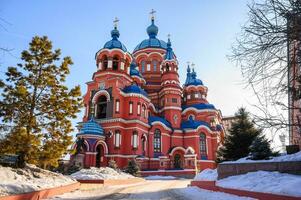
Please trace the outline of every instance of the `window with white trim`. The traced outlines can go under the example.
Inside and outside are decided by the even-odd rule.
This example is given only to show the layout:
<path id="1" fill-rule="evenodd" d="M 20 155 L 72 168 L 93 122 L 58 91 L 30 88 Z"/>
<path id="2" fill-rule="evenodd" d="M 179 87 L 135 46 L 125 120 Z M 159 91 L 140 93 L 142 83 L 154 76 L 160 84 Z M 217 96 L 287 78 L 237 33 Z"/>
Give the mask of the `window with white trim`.
<path id="1" fill-rule="evenodd" d="M 143 104 L 142 107 L 142 116 L 146 118 L 147 114 L 146 113 L 146 108 Z"/>
<path id="2" fill-rule="evenodd" d="M 137 115 L 140 115 L 141 113 L 141 104 L 139 102 L 137 105 Z"/>
<path id="3" fill-rule="evenodd" d="M 114 141 L 115 147 L 119 148 L 121 144 L 121 135 L 119 130 L 116 130 L 115 132 Z"/>
<path id="4" fill-rule="evenodd" d="M 153 145 L 154 143 L 154 152 L 157 153 L 161 152 L 161 131 L 158 129 L 156 129 L 154 133 L 154 140 Z"/>
<path id="5" fill-rule="evenodd" d="M 120 107 L 120 100 L 116 100 L 115 108 L 115 112 L 118 113 L 119 113 Z"/>
<path id="6" fill-rule="evenodd" d="M 203 133 L 201 133 L 200 136 L 200 154 L 202 155 L 206 155 L 207 154 L 206 139 L 206 135 Z"/>
<path id="7" fill-rule="evenodd" d="M 132 147 L 136 149 L 137 147 L 138 149 L 138 135 L 137 131 L 134 131 L 132 135 Z"/>
<path id="8" fill-rule="evenodd" d="M 133 102 L 129 102 L 129 114 L 133 114 Z"/>
<path id="9" fill-rule="evenodd" d="M 191 99 L 191 95 L 189 95 L 191 94 L 187 95 L 187 99 Z"/>

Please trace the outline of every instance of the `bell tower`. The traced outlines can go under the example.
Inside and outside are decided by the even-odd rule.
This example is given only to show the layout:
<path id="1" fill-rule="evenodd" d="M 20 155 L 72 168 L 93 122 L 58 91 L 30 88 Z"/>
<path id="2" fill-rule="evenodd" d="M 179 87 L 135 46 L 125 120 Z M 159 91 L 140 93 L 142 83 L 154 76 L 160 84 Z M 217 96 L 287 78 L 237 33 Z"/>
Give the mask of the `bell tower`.
<path id="1" fill-rule="evenodd" d="M 160 101 L 160 107 L 161 115 L 168 121 L 169 121 L 173 128 L 180 128 L 181 122 L 181 110 L 182 112 L 181 103 L 182 89 L 180 85 L 178 71 L 178 62 L 174 54 L 171 46 L 170 35 L 168 35 L 167 50 L 164 59 L 162 63 L 162 68 L 161 85 L 162 87 L 159 93 Z"/>

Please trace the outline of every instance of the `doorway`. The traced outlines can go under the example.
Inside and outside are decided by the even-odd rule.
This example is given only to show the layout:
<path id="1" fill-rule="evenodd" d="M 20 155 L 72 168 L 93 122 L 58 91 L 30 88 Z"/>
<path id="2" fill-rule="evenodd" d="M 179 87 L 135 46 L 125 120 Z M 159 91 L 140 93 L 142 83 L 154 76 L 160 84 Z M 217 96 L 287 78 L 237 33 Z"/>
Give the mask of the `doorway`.
<path id="1" fill-rule="evenodd" d="M 175 154 L 174 159 L 174 167 L 175 169 L 179 169 L 182 168 L 181 163 L 182 165 L 181 156 L 180 154 Z"/>

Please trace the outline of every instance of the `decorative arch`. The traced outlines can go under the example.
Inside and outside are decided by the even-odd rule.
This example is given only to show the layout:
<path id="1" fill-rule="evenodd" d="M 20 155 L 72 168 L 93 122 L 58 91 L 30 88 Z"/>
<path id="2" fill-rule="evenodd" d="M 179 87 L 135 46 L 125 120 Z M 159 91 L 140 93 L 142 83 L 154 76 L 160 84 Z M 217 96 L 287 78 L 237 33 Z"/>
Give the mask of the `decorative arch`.
<path id="1" fill-rule="evenodd" d="M 189 154 L 190 151 L 192 154 L 195 154 L 195 150 L 191 147 L 190 146 L 185 150 L 185 154 Z"/>
<path id="2" fill-rule="evenodd" d="M 88 141 L 84 139 L 84 144 L 86 145 L 87 151 L 90 151 L 90 147 Z M 73 143 L 71 147 L 71 149 L 75 149 L 77 146 L 76 141 L 74 142 Z"/>
<path id="3" fill-rule="evenodd" d="M 95 104 L 99 96 L 100 97 L 102 95 L 106 96 L 107 100 L 107 102 L 110 102 L 110 94 L 105 90 L 101 90 L 97 92 L 96 93 L 92 99 L 92 103 Z"/>
<path id="4" fill-rule="evenodd" d="M 178 146 L 174 148 L 173 148 L 169 155 L 171 155 L 171 156 L 178 150 L 183 151 L 184 155 L 186 151 L 185 148 L 181 147 L 182 146 Z"/>
<path id="5" fill-rule="evenodd" d="M 106 155 L 107 153 L 108 155 L 108 149 L 107 144 L 102 140 L 101 140 L 97 141 L 97 142 L 94 146 L 93 151 L 96 152 L 97 148 L 98 145 L 102 145 Z"/>

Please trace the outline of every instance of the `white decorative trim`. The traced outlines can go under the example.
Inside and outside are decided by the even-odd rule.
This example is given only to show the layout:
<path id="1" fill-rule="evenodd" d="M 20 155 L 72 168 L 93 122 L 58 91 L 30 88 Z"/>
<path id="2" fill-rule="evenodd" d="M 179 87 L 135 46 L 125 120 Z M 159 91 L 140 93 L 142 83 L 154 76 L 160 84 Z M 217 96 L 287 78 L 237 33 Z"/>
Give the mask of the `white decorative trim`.
<path id="1" fill-rule="evenodd" d="M 95 152 L 98 145 L 102 145 L 105 151 L 104 154 L 108 154 L 108 149 L 107 145 L 104 141 L 100 140 L 95 144 L 95 150 L 94 148 Z"/>
<path id="2" fill-rule="evenodd" d="M 198 129 L 204 128 L 210 133 L 212 134 L 213 132 L 211 129 L 204 125 L 201 125 L 199 126 L 195 129 L 189 129 L 191 128 L 185 129 L 184 129 L 186 133 L 194 132 L 198 132 L 200 130 Z"/>
<path id="3" fill-rule="evenodd" d="M 172 156 L 175 151 L 180 150 L 182 150 L 185 154 L 186 152 L 185 148 L 181 147 L 182 146 L 178 146 L 174 148 L 173 149 L 170 154 L 169 152 L 169 155 Z"/>
<path id="4" fill-rule="evenodd" d="M 189 155 L 184 155 L 184 158 L 192 158 L 190 157 L 194 158 L 197 157 L 197 154 L 189 154 L 191 155 L 187 154 Z"/>
<path id="5" fill-rule="evenodd" d="M 95 104 L 96 104 L 96 101 L 99 96 L 104 95 L 106 96 L 107 100 L 107 102 L 110 102 L 110 94 L 105 90 L 99 90 L 99 91 L 95 93 L 92 99 L 92 103 Z"/>
<path id="6" fill-rule="evenodd" d="M 159 110 L 159 112 L 162 112 L 166 110 L 171 110 L 169 109 L 173 110 L 177 110 L 182 111 L 182 108 L 181 107 L 171 106 L 167 106 Z"/>
<path id="7" fill-rule="evenodd" d="M 182 111 L 182 115 L 186 115 L 184 114 L 189 111 L 193 111 L 197 113 L 212 112 L 218 113 L 216 112 L 219 112 L 215 109 L 204 109 L 200 110 L 193 107 L 189 107 L 187 108 Z"/>
<path id="8" fill-rule="evenodd" d="M 99 77 L 109 75 L 121 76 L 125 78 L 130 82 L 132 82 L 132 78 L 128 75 L 120 73 L 116 73 L 111 71 L 99 71 L 101 72 L 97 72 L 97 74 L 93 77 Z M 87 82 L 86 84 L 92 83 L 95 81 L 89 81 L 91 82 Z"/>
<path id="9" fill-rule="evenodd" d="M 124 93 L 124 92 L 120 90 L 120 94 L 125 97 L 136 97 L 143 98 L 145 101 L 150 102 L 150 99 L 141 94 L 133 93 Z"/>
<path id="10" fill-rule="evenodd" d="M 201 85 L 196 86 L 194 85 L 190 85 L 184 88 L 187 90 L 189 90 L 191 88 L 197 89 L 200 88 L 204 88 L 205 90 L 209 89 L 205 86 Z"/>
<path id="11" fill-rule="evenodd" d="M 192 154 L 195 154 L 195 150 L 190 146 L 185 150 L 185 154 L 187 154 L 190 150 Z"/>
<path id="12" fill-rule="evenodd" d="M 159 121 L 155 121 L 150 124 L 152 125 L 159 125 L 166 129 L 166 130 L 170 131 L 172 130 L 163 123 Z"/>
<path id="13" fill-rule="evenodd" d="M 198 163 L 205 162 L 215 163 L 215 161 L 213 160 L 197 160 Z"/>
<path id="14" fill-rule="evenodd" d="M 124 50 L 117 48 L 110 49 L 104 48 L 100 50 L 96 53 L 96 57 L 94 58 L 97 58 L 100 53 L 104 52 L 108 51 L 107 52 L 111 53 L 113 51 L 118 51 L 124 55 L 123 59 L 124 58 L 126 58 L 125 54 L 126 55 L 128 55 L 132 60 L 132 57 L 130 53 L 122 51 Z M 131 59 L 130 62 L 132 61 Z"/>
<path id="15" fill-rule="evenodd" d="M 145 123 L 140 120 L 127 120 L 120 118 L 115 118 L 111 119 L 95 119 L 96 121 L 102 123 L 100 124 L 105 123 L 120 122 L 127 124 L 133 123 L 137 123 L 142 125 L 148 128 L 150 127 L 149 124 Z"/>
<path id="16" fill-rule="evenodd" d="M 106 154 L 105 157 L 114 157 L 129 158 L 134 158 L 140 155 L 129 155 L 115 154 Z"/>
<path id="17" fill-rule="evenodd" d="M 93 155 L 97 154 L 97 152 L 85 152 L 85 154 Z"/>

